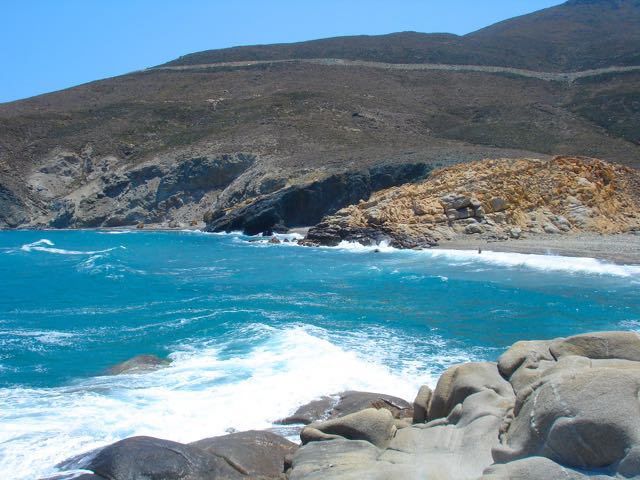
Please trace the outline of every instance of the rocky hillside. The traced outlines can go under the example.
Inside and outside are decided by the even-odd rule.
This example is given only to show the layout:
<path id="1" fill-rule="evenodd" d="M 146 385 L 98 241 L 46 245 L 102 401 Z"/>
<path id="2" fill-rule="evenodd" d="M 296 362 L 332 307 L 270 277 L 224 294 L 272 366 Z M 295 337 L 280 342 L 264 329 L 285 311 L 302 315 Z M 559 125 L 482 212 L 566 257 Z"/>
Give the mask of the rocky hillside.
<path id="1" fill-rule="evenodd" d="M 166 65 L 0 106 L 0 227 L 86 227 L 131 225 L 139 222 L 172 225 L 199 223 L 206 216 L 208 230 L 242 229 L 251 232 L 310 225 L 377 190 L 425 178 L 433 168 L 486 158 L 548 158 L 558 154 L 591 156 L 634 166 L 640 165 L 640 118 L 638 112 L 640 6 L 636 0 L 575 1 L 498 24 L 465 36 L 405 33 L 374 37 L 347 37 L 299 44 L 241 48 L 193 54 Z"/>
<path id="2" fill-rule="evenodd" d="M 392 188 L 376 193 L 367 200 L 340 210 L 310 230 L 305 240 L 307 244 L 335 245 L 344 240 L 372 244 L 387 240 L 394 246 L 405 248 L 429 247 L 462 235 L 472 235 L 491 240 L 514 239 L 533 234 L 557 234 L 573 232 L 619 233 L 640 230 L 640 171 L 594 159 L 571 157 L 556 157 L 550 160 L 518 159 L 484 160 L 437 170 L 424 182 Z"/>

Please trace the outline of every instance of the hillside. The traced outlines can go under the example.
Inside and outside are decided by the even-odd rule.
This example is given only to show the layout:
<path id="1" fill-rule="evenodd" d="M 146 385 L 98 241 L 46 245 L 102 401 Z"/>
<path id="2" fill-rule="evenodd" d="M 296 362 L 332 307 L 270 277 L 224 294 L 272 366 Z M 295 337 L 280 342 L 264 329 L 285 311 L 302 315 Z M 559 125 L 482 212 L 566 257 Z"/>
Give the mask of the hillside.
<path id="1" fill-rule="evenodd" d="M 636 167 L 640 166 L 640 71 L 617 71 L 565 79 L 558 72 L 615 66 L 638 66 L 640 19 L 638 1 L 573 2 L 495 25 L 463 37 L 406 33 L 377 37 L 348 37 L 297 44 L 238 48 L 194 54 L 169 63 L 168 67 L 154 68 L 0 106 L 0 227 L 38 226 L 79 227 L 131 225 L 139 222 L 176 225 L 201 222 L 206 213 L 209 230 L 245 229 L 252 232 L 314 224 L 320 219 L 383 188 L 423 179 L 436 167 L 486 158 L 548 157 L 560 154 L 596 157 Z M 317 56 L 415 65 L 420 68 L 389 68 L 383 64 L 300 61 Z M 207 63 L 291 58 L 295 61 L 200 66 Z M 523 68 L 553 72 L 555 76 L 515 74 L 504 68 Z M 474 70 L 453 67 L 454 63 L 503 67 Z M 434 69 L 420 62 L 452 63 L 451 69 Z M 562 54 L 546 56 L 551 46 Z"/>

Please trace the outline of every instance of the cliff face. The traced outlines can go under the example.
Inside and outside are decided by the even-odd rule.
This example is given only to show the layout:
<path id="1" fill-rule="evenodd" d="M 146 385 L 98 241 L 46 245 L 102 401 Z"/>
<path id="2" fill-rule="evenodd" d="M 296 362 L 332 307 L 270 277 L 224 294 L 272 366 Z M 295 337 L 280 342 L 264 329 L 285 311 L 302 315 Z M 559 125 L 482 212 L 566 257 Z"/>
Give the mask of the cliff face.
<path id="1" fill-rule="evenodd" d="M 367 244 L 388 240 L 393 245 L 407 248 L 431 246 L 460 235 L 476 235 L 482 238 L 497 239 L 519 238 L 531 234 L 556 234 L 578 232 L 617 233 L 640 230 L 640 171 L 594 159 L 571 157 L 556 157 L 549 161 L 529 159 L 511 160 L 484 160 L 437 170 L 425 182 L 392 188 L 374 194 L 370 199 L 340 210 L 309 231 L 305 242 L 313 244 L 335 245 L 343 240 L 358 241 Z"/>
<path id="2" fill-rule="evenodd" d="M 547 158 L 552 155 L 582 155 L 640 166 L 640 118 L 637 114 L 640 77 L 640 6 L 633 0 L 572 2 L 500 23 L 465 36 L 406 33 L 369 37 L 347 37 L 295 44 L 250 47 L 193 54 L 166 65 L 0 106 L 0 227 L 88 227 L 129 225 L 137 223 L 188 224 L 206 219 L 208 230 L 242 229 L 251 232 L 308 225 L 346 205 L 368 197 L 375 190 L 422 179 L 432 168 L 487 158 Z"/>

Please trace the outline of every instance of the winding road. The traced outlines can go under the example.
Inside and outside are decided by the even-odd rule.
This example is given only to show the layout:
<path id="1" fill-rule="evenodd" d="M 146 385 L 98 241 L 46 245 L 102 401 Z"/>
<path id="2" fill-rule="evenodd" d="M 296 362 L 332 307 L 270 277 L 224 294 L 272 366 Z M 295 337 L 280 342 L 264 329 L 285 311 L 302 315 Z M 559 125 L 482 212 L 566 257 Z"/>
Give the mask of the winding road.
<path id="1" fill-rule="evenodd" d="M 415 64 L 401 64 L 327 58 L 313 58 L 311 59 L 293 59 L 226 62 L 177 66 L 167 66 L 153 67 L 146 70 L 201 70 L 215 68 L 234 68 L 249 67 L 259 65 L 305 63 L 332 66 L 359 67 L 393 70 L 418 70 L 441 71 L 477 72 L 486 73 L 505 73 L 525 77 L 534 78 L 546 81 L 573 82 L 578 79 L 613 73 L 622 73 L 640 71 L 640 65 L 630 66 L 617 66 L 573 72 L 545 72 L 507 67 L 470 65 L 434 64 L 429 63 Z"/>

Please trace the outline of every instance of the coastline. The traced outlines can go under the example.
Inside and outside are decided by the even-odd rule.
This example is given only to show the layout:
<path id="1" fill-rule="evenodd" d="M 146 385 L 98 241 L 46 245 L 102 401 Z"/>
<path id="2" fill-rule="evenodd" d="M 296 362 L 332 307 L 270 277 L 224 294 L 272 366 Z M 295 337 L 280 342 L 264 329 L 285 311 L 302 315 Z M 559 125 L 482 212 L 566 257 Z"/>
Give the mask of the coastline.
<path id="1" fill-rule="evenodd" d="M 85 403 L 83 390 L 76 383 L 63 405 L 51 407 L 44 399 L 40 404 L 16 403 L 16 424 L 25 431 L 29 429 L 34 411 L 55 425 L 69 425 L 69 437 L 73 442 L 87 427 L 97 441 L 92 444 L 65 444 L 64 452 L 80 454 L 93 448 L 102 448 L 98 461 L 86 465 L 86 471 L 101 472 L 88 478 L 118 478 L 102 468 L 120 469 L 132 464 L 152 467 L 157 464 L 148 458 L 173 458 L 171 452 L 179 451 L 196 456 L 205 463 L 214 462 L 216 453 L 233 447 L 235 441 L 247 438 L 261 444 L 265 435 L 269 437 L 264 441 L 284 443 L 284 447 L 297 450 L 290 459 L 274 455 L 272 462 L 278 469 L 271 478 L 298 480 L 342 478 L 371 478 L 381 468 L 400 469 L 387 478 L 413 478 L 409 471 L 446 471 L 449 465 L 464 465 L 470 475 L 462 477 L 458 471 L 452 471 L 448 478 L 457 480 L 461 478 L 478 479 L 488 469 L 516 468 L 519 464 L 503 467 L 502 458 L 494 461 L 488 448 L 482 451 L 482 458 L 476 459 L 463 444 L 469 444 L 480 435 L 484 446 L 511 448 L 508 437 L 504 443 L 498 442 L 501 425 L 512 420 L 507 411 L 512 403 L 511 395 L 495 397 L 493 388 L 485 389 L 484 385 L 496 386 L 497 391 L 513 389 L 507 385 L 512 375 L 507 372 L 510 365 L 519 363 L 521 357 L 503 364 L 503 368 L 496 373 L 494 363 L 502 349 L 525 340 L 543 338 L 535 343 L 536 354 L 531 361 L 538 359 L 538 351 L 557 351 L 556 344 L 569 334 L 582 334 L 586 325 L 594 325 L 587 331 L 608 330 L 637 330 L 637 282 L 640 267 L 633 267 L 633 279 L 595 278 L 580 275 L 572 279 L 573 266 L 585 264 L 597 275 L 602 271 L 581 258 L 545 256 L 507 255 L 488 254 L 493 242 L 481 256 L 470 242 L 462 242 L 467 252 L 443 250 L 451 245 L 443 244 L 440 249 L 402 252 L 396 249 L 371 246 L 360 248 L 353 244 L 340 247 L 346 251 L 353 250 L 356 254 L 320 249 L 303 249 L 288 241 L 293 250 L 283 250 L 284 246 L 273 245 L 269 236 L 251 238 L 237 234 L 207 237 L 214 234 L 187 233 L 180 231 L 173 235 L 160 233 L 158 237 L 151 231 L 145 235 L 133 235 L 143 230 L 126 229 L 133 234 L 112 238 L 96 235 L 88 231 L 72 242 L 73 233 L 56 236 L 34 231 L 25 236 L 28 242 L 46 237 L 57 244 L 50 253 L 67 254 L 65 249 L 98 250 L 87 240 L 95 237 L 102 249 L 118 244 L 124 245 L 123 249 L 118 248 L 100 258 L 88 254 L 84 257 L 62 257 L 20 253 L 6 258 L 21 261 L 22 267 L 49 260 L 44 266 L 61 265 L 76 278 L 86 279 L 91 274 L 90 283 L 105 277 L 104 286 L 115 285 L 112 291 L 117 293 L 118 307 L 123 313 L 110 317 L 95 314 L 107 312 L 90 305 L 79 318 L 96 317 L 96 325 L 113 325 L 114 319 L 135 317 L 133 328 L 145 327 L 144 344 L 132 345 L 131 354 L 157 354 L 160 363 L 166 357 L 177 362 L 136 377 L 99 379 L 100 384 L 107 381 L 114 389 L 103 397 L 106 405 L 120 412 L 112 417 L 120 424 L 130 425 L 125 438 L 115 428 L 98 426 L 94 429 L 91 418 L 97 418 L 104 409 L 102 400 L 94 405 Z M 375 401 L 353 412 L 356 416 L 341 420 L 324 414 L 310 420 L 314 425 L 305 429 L 301 441 L 306 444 L 298 450 L 296 446 L 270 434 L 279 434 L 295 440 L 296 429 L 305 428 L 298 425 L 281 427 L 273 421 L 293 412 L 293 408 L 321 395 L 333 397 L 347 387 L 372 392 L 384 392 L 412 403 L 413 397 L 423 413 L 414 419 L 410 417 L 395 418 L 395 413 L 375 412 L 370 409 L 403 406 L 397 401 Z M 54 342 L 47 343 L 41 330 L 24 330 L 22 324 L 33 318 L 40 318 L 46 314 L 32 308 L 31 313 L 19 311 L 15 315 L 14 337 L 32 339 L 39 345 L 48 345 L 51 350 L 73 348 L 76 339 L 94 343 L 107 341 L 102 328 L 96 328 L 97 334 L 87 333 L 87 327 L 95 328 L 83 322 L 81 329 L 68 330 L 71 336 L 64 336 L 67 331 L 59 323 L 52 332 Z M 62 448 L 57 445 L 44 453 L 22 454 L 27 448 L 20 446 L 18 437 L 10 446 L 12 455 L 4 456 L 12 472 L 26 472 L 22 478 L 29 478 L 26 465 L 31 465 L 28 460 L 35 459 L 41 471 L 59 465 L 66 466 Z M 215 285 L 234 284 L 225 273 L 236 269 L 238 265 L 262 265 L 263 269 L 251 271 L 253 280 L 241 283 L 239 296 L 227 297 L 214 305 L 216 297 L 208 294 L 196 299 L 188 289 L 182 290 L 184 278 L 193 279 L 192 285 L 201 290 L 212 291 Z M 543 357 L 538 375 L 547 375 L 541 370 L 557 360 L 550 370 L 554 375 L 561 369 L 568 375 L 583 374 L 574 368 L 593 365 L 604 368 L 606 364 L 598 365 L 599 353 L 591 360 L 589 352 L 578 356 L 572 343 L 567 358 Z M 443 374 L 444 367 L 454 360 L 471 366 L 464 367 L 473 388 L 480 385 L 464 407 L 465 400 L 455 394 L 456 389 L 466 392 L 468 385 L 452 384 L 451 390 L 444 387 L 453 375 Z M 580 245 L 589 243 L 590 236 L 557 235 L 544 238 L 534 236 L 519 241 L 503 242 L 505 248 L 531 243 L 537 248 L 544 244 Z M 227 333 L 213 334 L 211 318 L 231 316 L 229 305 L 251 311 L 244 325 L 232 317 L 233 333 L 227 338 Z M 637 242 L 636 235 L 594 235 L 590 242 L 594 251 L 600 252 L 613 242 L 618 249 L 628 248 L 629 242 Z M 349 461 L 352 450 L 355 455 L 384 452 L 385 458 L 398 459 L 398 467 L 388 467 L 386 462 L 365 462 L 355 466 Z M 358 299 L 372 300 L 364 314 L 375 321 L 364 320 L 331 332 L 331 326 L 342 318 L 355 317 L 363 311 L 363 303 Z M 168 335 L 160 337 L 162 345 L 170 345 L 166 350 L 147 352 L 146 345 L 153 344 L 146 339 L 150 333 L 170 328 Z M 492 268 L 492 263 L 504 266 L 515 265 L 514 274 L 501 272 L 488 281 L 486 289 L 478 290 L 477 286 Z M 325 280 L 344 270 L 345 266 L 357 275 L 345 277 L 345 286 L 336 288 L 332 281 L 326 290 L 321 289 Z M 262 392 L 260 409 L 252 409 L 243 403 L 247 390 L 258 387 Z M 161 292 L 164 306 L 155 306 L 136 295 L 138 291 Z M 444 437 L 451 433 L 459 440 L 461 447 L 441 454 L 439 449 Z M 203 337 L 207 339 L 203 349 L 193 356 L 191 346 L 199 340 L 191 327 L 200 323 Z M 218 355 L 218 349 L 209 349 L 209 338 L 213 338 L 216 346 L 229 346 L 235 349 L 233 357 L 227 359 Z M 557 466 L 544 460 L 544 473 L 536 475 L 532 474 L 527 478 L 555 478 Z M 179 293 L 174 297 L 167 295 L 168 288 L 157 288 L 158 271 Z M 302 329 L 299 324 L 279 330 L 281 318 L 302 318 L 305 325 Z M 244 462 L 249 456 L 243 450 L 230 458 L 245 471 L 251 470 Z M 498 352 L 495 348 L 494 338 L 514 334 Z M 161 257 L 154 268 L 138 259 L 147 257 L 143 252 L 151 253 L 154 258 Z M 314 287 L 308 284 L 310 273 L 326 267 Z M 420 324 L 410 323 L 424 319 L 440 331 L 432 335 Z M 118 401 L 132 386 L 136 387 L 134 402 Z M 408 452 L 398 453 L 399 449 L 414 444 L 420 446 L 421 456 Z M 259 325 L 254 321 L 274 312 L 274 324 Z M 607 362 L 619 362 L 627 368 L 627 358 L 616 352 Z M 575 301 L 568 302 L 569 308 L 557 307 L 564 298 L 572 298 L 574 279 L 576 287 Z M 184 388 L 185 378 L 204 378 L 194 388 Z M 224 385 L 218 390 L 219 372 L 232 379 L 231 386 Z M 430 400 L 433 396 L 453 408 L 434 406 L 429 414 Z M 535 273 L 529 266 L 546 271 L 555 269 L 539 282 Z M 258 370 L 249 370 L 252 375 L 238 375 L 238 366 L 257 366 Z M 208 405 L 215 410 L 224 410 L 225 416 L 212 416 L 200 405 Z M 303 304 L 298 300 L 310 291 L 322 294 Z M 519 389 L 521 376 L 532 372 L 528 366 L 515 376 L 514 385 Z M 133 292 L 128 303 L 124 302 L 121 285 L 127 281 L 127 290 Z M 279 268 L 286 261 L 298 262 L 304 268 Z M 599 407 L 601 403 L 575 406 L 588 412 Z M 29 299 L 32 291 L 44 291 L 30 282 L 25 298 Z M 51 315 L 65 321 L 66 311 L 54 310 Z M 514 478 L 509 470 L 505 475 L 483 479 L 500 480 Z M 327 471 L 319 457 L 329 458 L 333 467 Z M 131 271 L 132 267 L 137 269 L 115 281 L 110 275 Z M 618 393 L 619 384 L 605 384 L 603 388 Z M 446 270 L 450 264 L 460 271 L 448 277 Z M 452 294 L 463 292 L 465 298 L 452 302 Z M 229 252 L 246 252 L 241 262 Z M 228 243 L 233 248 L 225 252 L 215 246 Z M 308 371 L 321 363 L 323 370 L 317 370 L 311 378 Z M 93 389 L 93 372 L 88 372 L 88 388 Z M 475 339 L 461 345 L 457 339 L 464 336 Z M 231 478 L 244 478 L 242 472 L 229 472 Z M 517 314 L 531 307 L 533 317 Z M 118 334 L 122 329 L 118 327 L 115 338 L 125 338 L 131 333 Z M 136 313 L 120 308 L 123 304 L 133 306 Z M 573 454 L 568 452 L 566 464 L 573 465 Z M 270 433 L 246 432 L 252 428 L 263 429 Z M 33 397 L 31 393 L 16 397 L 20 401 Z M 119 229 L 96 229 L 92 232 L 111 232 Z M 150 407 L 143 411 L 136 407 L 143 402 Z M 378 369 L 377 364 L 391 368 L 391 375 L 386 375 L 386 367 Z M 150 251 L 140 247 L 150 244 L 157 244 Z M 381 328 L 375 318 L 384 318 L 385 324 Z M 172 346 L 181 344 L 181 338 L 186 338 L 185 348 Z M 605 306 L 614 298 L 617 305 L 610 308 Z M 360 337 L 358 332 L 372 330 L 371 334 Z M 599 338 L 586 343 L 597 345 L 602 343 Z M 549 385 L 542 393 L 556 388 L 556 383 Z M 585 288 L 592 289 L 594 294 L 583 295 Z M 590 378 L 584 377 L 589 389 L 593 384 Z M 130 455 L 127 460 L 121 460 L 122 451 Z M 290 285 L 302 287 L 295 291 L 287 290 Z M 54 247 L 39 239 L 43 248 Z M 351 442 L 362 442 L 363 435 L 371 445 Z M 609 264 L 606 269 L 625 269 Z M 239 350 L 246 345 L 254 345 L 247 351 Z M 175 266 L 167 266 L 165 259 L 170 259 Z M 444 333 L 448 328 L 455 332 L 450 336 Z M 468 235 L 464 239 L 473 240 L 479 237 Z M 275 475 L 283 475 L 282 469 L 289 472 L 289 477 Z M 519 294 L 514 296 L 512 287 L 518 288 Z M 601 370 L 597 374 L 608 375 L 609 371 Z M 522 328 L 517 337 L 512 331 Z M 337 442 L 322 442 L 330 437 Z M 478 327 L 466 327 L 474 321 Z M 371 429 L 384 435 L 370 434 Z M 154 436 L 141 438 L 138 433 Z M 451 310 L 445 310 L 444 305 L 452 305 Z M 319 320 L 320 315 L 326 315 L 327 320 Z M 158 246 L 162 247 L 162 255 L 158 255 Z M 7 236 L 9 243 L 16 244 L 14 240 Z M 185 250 L 190 244 L 196 250 Z M 512 463 L 522 461 L 514 456 Z M 333 305 L 340 305 L 339 310 L 333 310 Z M 559 299 L 555 287 L 562 292 Z M 228 270 L 220 269 L 227 262 Z M 485 366 L 475 368 L 479 361 Z M 268 370 L 274 374 L 266 379 Z M 620 384 L 627 381 L 626 377 L 619 380 Z M 462 460 L 450 462 L 451 457 Z M 458 275 L 461 270 L 470 274 Z M 344 342 L 333 340 L 345 337 Z M 153 430 L 149 431 L 147 425 L 153 425 Z M 183 330 L 179 325 L 190 325 Z M 492 424 L 485 429 L 484 422 Z M 159 361 L 152 358 L 152 365 Z M 619 345 L 627 346 L 626 340 Z M 555 403 L 548 408 L 556 409 Z M 580 356 L 590 360 L 574 358 Z M 183 467 L 176 465 L 176 471 Z"/>
<path id="2" fill-rule="evenodd" d="M 459 235 L 454 239 L 440 242 L 440 244 L 430 248 L 435 250 L 486 251 L 539 255 L 551 255 L 556 256 L 590 258 L 622 265 L 640 265 L 640 232 L 636 233 L 604 234 L 582 232 L 574 234 L 545 234 L 529 235 L 520 239 L 498 240 L 490 240 L 473 235 Z M 168 232 L 202 232 L 203 225 L 191 226 L 170 227 L 165 224 L 149 224 L 140 229 L 135 225 L 126 226 L 73 229 L 32 229 L 43 231 L 80 231 L 84 230 L 95 231 Z M 285 233 L 305 236 L 311 227 L 295 227 L 290 229 Z"/>

